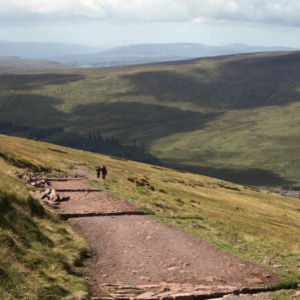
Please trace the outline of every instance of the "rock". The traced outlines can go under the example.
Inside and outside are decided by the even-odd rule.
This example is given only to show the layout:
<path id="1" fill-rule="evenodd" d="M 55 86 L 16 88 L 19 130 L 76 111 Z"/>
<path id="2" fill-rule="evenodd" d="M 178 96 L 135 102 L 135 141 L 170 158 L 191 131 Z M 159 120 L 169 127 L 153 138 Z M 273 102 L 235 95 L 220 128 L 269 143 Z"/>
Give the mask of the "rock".
<path id="1" fill-rule="evenodd" d="M 136 297 L 135 299 L 142 299 L 140 300 L 144 299 L 148 299 L 151 298 L 155 296 L 155 293 L 150 291 L 145 293 L 144 293 Z"/>
<path id="2" fill-rule="evenodd" d="M 267 289 L 264 287 L 249 287 L 249 292 L 252 293 L 256 293 L 263 292 Z"/>
<path id="3" fill-rule="evenodd" d="M 212 291 L 211 290 L 207 290 L 205 291 L 198 291 L 194 292 L 194 299 L 197 300 L 207 299 L 208 297 L 208 296 L 212 295 Z"/>
<path id="4" fill-rule="evenodd" d="M 60 198 L 61 203 L 63 201 L 69 201 L 70 200 L 70 196 L 59 196 Z"/>
<path id="5" fill-rule="evenodd" d="M 47 188 L 45 191 L 45 192 L 48 196 L 51 192 L 51 189 Z"/>
<path id="6" fill-rule="evenodd" d="M 49 195 L 50 201 L 56 202 L 59 201 L 59 197 L 55 190 L 53 189 L 52 189 L 50 194 Z"/>
<path id="7" fill-rule="evenodd" d="M 180 294 L 176 294 L 172 295 L 172 298 L 175 300 L 193 300 L 194 298 L 194 294 L 186 293 L 178 293 Z"/>
<path id="8" fill-rule="evenodd" d="M 247 287 L 243 287 L 241 288 L 240 289 L 240 293 L 248 293 L 249 292 L 249 288 Z"/>
<path id="9" fill-rule="evenodd" d="M 258 284 L 263 284 L 264 282 L 263 281 L 259 279 L 254 277 L 255 278 L 248 278 L 244 279 L 249 283 Z"/>
<path id="10" fill-rule="evenodd" d="M 64 298 L 65 299 L 74 299 L 78 298 L 81 299 L 88 295 L 89 294 L 83 291 L 79 291 L 74 293 L 73 293 Z"/>
<path id="11" fill-rule="evenodd" d="M 162 292 L 164 293 L 160 293 L 156 295 L 160 300 L 173 300 L 172 295 L 173 294 L 175 293 L 173 292 Z"/>
<path id="12" fill-rule="evenodd" d="M 45 200 L 43 200 L 44 204 L 45 204 L 50 207 L 53 208 L 57 209 L 59 204 L 48 200 L 43 199 Z"/>
<path id="13" fill-rule="evenodd" d="M 170 284 L 169 289 L 172 291 L 177 292 L 182 291 L 181 285 L 179 284 L 173 283 L 175 284 Z"/>
<path id="14" fill-rule="evenodd" d="M 158 288 L 159 288 L 162 286 L 160 285 L 137 285 L 136 288 L 140 289 L 144 289 L 143 290 L 145 289 Z"/>
<path id="15" fill-rule="evenodd" d="M 185 284 L 181 284 L 182 291 L 187 292 L 193 292 L 195 290 L 194 285 L 193 285 L 189 283 L 183 283 Z"/>
<path id="16" fill-rule="evenodd" d="M 38 196 L 42 199 L 49 199 L 48 195 L 49 194 L 45 192 L 47 191 L 43 192 Z"/>
<path id="17" fill-rule="evenodd" d="M 122 295 L 118 294 L 111 294 L 109 295 L 115 299 L 121 299 L 119 300 L 123 299 L 122 300 L 126 299 L 130 299 L 130 298 L 134 297 L 134 294 L 120 294 Z"/>

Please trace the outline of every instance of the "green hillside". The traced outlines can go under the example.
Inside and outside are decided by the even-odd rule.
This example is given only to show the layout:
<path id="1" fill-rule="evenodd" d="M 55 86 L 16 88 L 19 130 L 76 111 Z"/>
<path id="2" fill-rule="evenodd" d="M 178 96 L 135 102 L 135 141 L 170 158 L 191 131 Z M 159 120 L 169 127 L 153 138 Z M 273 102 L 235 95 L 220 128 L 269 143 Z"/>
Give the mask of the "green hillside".
<path id="1" fill-rule="evenodd" d="M 78 268 L 79 255 L 83 253 L 85 244 L 70 228 L 67 222 L 64 224 L 55 217 L 50 210 L 42 206 L 38 200 L 30 195 L 25 181 L 15 178 L 12 171 L 28 167 L 35 171 L 49 172 L 53 174 L 69 173 L 73 165 L 83 165 L 94 173 L 94 167 L 100 162 L 109 168 L 106 182 L 88 181 L 98 189 L 108 191 L 113 198 L 126 199 L 147 213 L 152 213 L 153 217 L 174 227 L 184 230 L 237 257 L 255 262 L 271 269 L 280 277 L 282 287 L 293 286 L 299 282 L 300 275 L 299 230 L 299 199 L 285 197 L 203 176 L 173 170 L 109 157 L 97 154 L 19 138 L 0 135 L 0 293 L 5 299 L 43 299 L 52 300 L 60 299 L 72 292 L 85 289 L 83 279 L 79 275 L 85 270 Z"/>
<path id="2" fill-rule="evenodd" d="M 166 166 L 243 183 L 261 185 L 281 185 L 287 183 L 297 184 L 300 180 L 299 163 L 297 155 L 300 143 L 299 133 L 300 107 L 298 103 L 300 88 L 300 52 L 277 52 L 227 56 L 166 63 L 110 68 L 52 71 L 0 75 L 2 84 L 0 88 L 0 120 L 37 127 L 60 127 L 86 135 L 90 132 L 99 132 L 105 136 L 115 136 L 123 143 L 143 145 Z"/>

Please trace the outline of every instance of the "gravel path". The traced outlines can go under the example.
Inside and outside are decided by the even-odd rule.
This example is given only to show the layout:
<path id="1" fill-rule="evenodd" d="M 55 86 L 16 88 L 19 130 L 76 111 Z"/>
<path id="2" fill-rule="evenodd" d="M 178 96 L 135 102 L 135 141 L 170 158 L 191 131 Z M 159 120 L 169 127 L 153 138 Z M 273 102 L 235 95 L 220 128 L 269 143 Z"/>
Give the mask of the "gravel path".
<path id="1" fill-rule="evenodd" d="M 197 291 L 214 290 L 224 288 L 241 290 L 242 287 L 250 287 L 263 288 L 272 284 L 277 284 L 278 280 L 275 274 L 257 265 L 233 257 L 185 232 L 179 230 L 155 220 L 150 216 L 135 216 L 121 216 L 85 217 L 69 219 L 69 223 L 82 231 L 93 250 L 92 265 L 93 271 L 89 281 L 91 292 L 96 296 L 105 290 L 112 295 L 121 289 L 122 293 L 126 293 L 123 286 L 128 284 L 131 288 L 142 285 L 144 289 L 152 291 L 152 299 L 165 299 L 155 295 L 167 291 L 175 293 L 193 293 Z M 63 194 L 70 196 L 70 201 L 61 203 L 61 210 L 68 212 L 73 212 L 77 210 L 112 209 L 125 210 L 134 207 L 127 202 L 117 199 L 111 199 L 108 194 L 104 192 L 99 193 L 67 192 Z M 77 187 L 92 188 L 89 184 L 76 181 L 52 182 L 52 187 L 71 188 L 77 189 Z M 241 299 L 267 299 L 269 294 L 265 293 L 261 298 L 254 296 L 232 296 L 225 299 L 229 300 Z M 93 177 L 82 168 L 74 170 L 77 174 Z M 119 299 L 120 295 L 112 298 Z M 215 299 L 217 294 L 213 294 Z M 127 298 L 123 295 L 122 299 Z"/>

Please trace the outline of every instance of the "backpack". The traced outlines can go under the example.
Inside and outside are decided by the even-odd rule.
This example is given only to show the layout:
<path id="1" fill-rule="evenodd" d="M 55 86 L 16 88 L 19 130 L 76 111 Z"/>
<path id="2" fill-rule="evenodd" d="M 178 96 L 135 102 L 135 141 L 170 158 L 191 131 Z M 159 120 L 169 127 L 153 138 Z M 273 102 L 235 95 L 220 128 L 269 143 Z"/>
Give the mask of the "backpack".
<path id="1" fill-rule="evenodd" d="M 104 173 L 107 173 L 106 166 L 103 166 L 101 170 L 103 174 Z"/>

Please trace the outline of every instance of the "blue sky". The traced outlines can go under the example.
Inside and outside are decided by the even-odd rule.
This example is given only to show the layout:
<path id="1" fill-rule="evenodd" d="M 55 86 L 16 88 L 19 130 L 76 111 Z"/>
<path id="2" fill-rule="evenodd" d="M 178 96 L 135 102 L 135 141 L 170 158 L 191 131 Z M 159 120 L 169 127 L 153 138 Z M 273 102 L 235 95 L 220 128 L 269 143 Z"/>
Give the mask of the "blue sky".
<path id="1" fill-rule="evenodd" d="M 300 48 L 300 0 L 294 0 L 238 0 L 98 0 L 0 0 L 0 40 L 21 41 L 62 42 L 96 46 L 105 48 L 122 45 L 146 43 L 163 43 L 184 42 L 201 43 L 209 45 L 222 45 L 234 43 L 242 43 L 250 45 L 271 46 L 287 46 Z"/>

